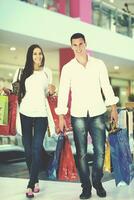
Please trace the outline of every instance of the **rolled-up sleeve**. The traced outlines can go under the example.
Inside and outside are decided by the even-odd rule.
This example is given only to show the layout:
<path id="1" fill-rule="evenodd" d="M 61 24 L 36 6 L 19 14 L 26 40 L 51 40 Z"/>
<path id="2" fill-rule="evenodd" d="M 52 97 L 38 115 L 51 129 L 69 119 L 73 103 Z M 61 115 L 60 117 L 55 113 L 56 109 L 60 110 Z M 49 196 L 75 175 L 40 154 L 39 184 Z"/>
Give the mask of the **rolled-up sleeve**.
<path id="1" fill-rule="evenodd" d="M 119 98 L 116 96 L 115 95 L 112 87 L 109 80 L 107 69 L 105 65 L 101 60 L 100 63 L 101 61 L 100 66 L 100 83 L 105 99 L 105 105 L 108 106 L 116 104 L 119 102 Z"/>
<path id="2" fill-rule="evenodd" d="M 67 70 L 67 66 L 64 66 L 61 73 L 60 82 L 58 94 L 58 102 L 57 106 L 55 110 L 56 114 L 60 115 L 62 114 L 66 115 L 64 114 L 67 114 L 68 110 L 68 99 L 70 88 L 70 74 L 68 68 Z"/>

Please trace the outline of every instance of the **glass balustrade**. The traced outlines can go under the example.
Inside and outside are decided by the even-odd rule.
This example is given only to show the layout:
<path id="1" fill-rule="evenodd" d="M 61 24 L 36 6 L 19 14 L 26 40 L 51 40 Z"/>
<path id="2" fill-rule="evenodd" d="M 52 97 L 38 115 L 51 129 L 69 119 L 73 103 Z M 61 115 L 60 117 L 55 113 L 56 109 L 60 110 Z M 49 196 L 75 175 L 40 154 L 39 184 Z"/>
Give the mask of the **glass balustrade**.
<path id="1" fill-rule="evenodd" d="M 117 7 L 113 6 L 110 4 L 106 3 L 101 0 L 92 0 L 92 22 L 93 24 L 117 33 L 131 37 L 134 37 L 134 14 L 130 13 L 127 12 L 122 9 L 118 9 Z M 59 7 L 58 0 L 56 3 L 56 0 L 21 0 L 41 7 L 46 8 L 52 11 L 59 12 Z M 66 9 L 65 14 L 69 16 L 70 14 L 70 0 L 66 0 Z"/>
<path id="2" fill-rule="evenodd" d="M 134 37 L 134 15 L 126 12 L 111 5 L 106 3 L 99 0 L 93 0 L 92 5 L 92 11 L 93 9 L 92 16 L 92 20 L 93 24 L 110 30 L 130 37 Z"/>

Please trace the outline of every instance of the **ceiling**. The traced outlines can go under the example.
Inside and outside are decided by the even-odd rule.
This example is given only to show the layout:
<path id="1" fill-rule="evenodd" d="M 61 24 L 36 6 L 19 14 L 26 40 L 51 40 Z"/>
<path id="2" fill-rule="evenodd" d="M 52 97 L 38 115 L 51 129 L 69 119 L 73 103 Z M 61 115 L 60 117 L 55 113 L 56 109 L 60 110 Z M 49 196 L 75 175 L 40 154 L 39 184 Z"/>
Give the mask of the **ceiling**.
<path id="1" fill-rule="evenodd" d="M 1 30 L 0 31 L 0 63 L 9 65 L 10 63 L 10 67 L 16 65 L 16 66 L 25 64 L 24 63 L 24 59 L 23 58 L 27 49 L 27 47 L 32 44 L 30 43 L 35 43 L 35 41 L 40 45 L 47 51 L 52 51 L 55 49 L 63 48 L 68 47 L 57 43 L 53 43 L 49 41 L 43 40 L 37 38 L 33 38 L 28 36 L 21 35 Z M 96 57 L 103 59 L 107 66 L 110 74 L 110 76 L 123 78 L 128 79 L 134 79 L 134 62 L 127 60 L 98 53 L 99 52 L 95 52 L 92 54 Z M 133 11 L 134 9 L 134 0 L 114 0 L 113 4 L 119 6 L 117 7 L 122 8 L 125 2 L 133 4 L 129 6 Z M 0 67 L 0 77 L 5 77 L 6 75 L 6 71 L 4 68 Z M 18 51 L 12 52 L 8 49 L 12 46 L 16 46 L 17 50 Z M 120 70 L 114 70 L 114 65 L 119 66 L 120 66 Z M 108 3 L 109 3 L 109 0 L 103 0 Z"/>

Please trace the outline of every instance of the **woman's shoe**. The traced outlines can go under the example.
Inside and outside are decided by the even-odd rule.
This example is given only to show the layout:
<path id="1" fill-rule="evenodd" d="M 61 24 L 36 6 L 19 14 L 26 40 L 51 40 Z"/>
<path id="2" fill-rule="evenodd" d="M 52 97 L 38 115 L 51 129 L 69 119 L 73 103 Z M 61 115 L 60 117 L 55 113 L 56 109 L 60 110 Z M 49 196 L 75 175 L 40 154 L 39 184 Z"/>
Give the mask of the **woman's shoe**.
<path id="1" fill-rule="evenodd" d="M 34 195 L 31 188 L 28 188 L 26 193 L 26 197 L 31 198 L 35 197 L 34 196 Z"/>
<path id="2" fill-rule="evenodd" d="M 38 193 L 40 190 L 39 185 L 40 184 L 36 183 L 34 188 L 33 191 L 34 193 Z"/>

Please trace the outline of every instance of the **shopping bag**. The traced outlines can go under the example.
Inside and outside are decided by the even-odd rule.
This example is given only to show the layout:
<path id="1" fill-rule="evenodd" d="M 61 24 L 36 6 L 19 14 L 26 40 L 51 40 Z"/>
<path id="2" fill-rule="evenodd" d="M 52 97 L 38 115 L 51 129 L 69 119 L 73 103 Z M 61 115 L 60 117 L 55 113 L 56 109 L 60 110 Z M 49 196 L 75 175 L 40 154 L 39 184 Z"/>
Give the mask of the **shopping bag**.
<path id="1" fill-rule="evenodd" d="M 55 96 L 51 96 L 47 97 L 50 108 L 52 115 L 55 126 L 56 132 L 59 132 L 59 120 L 58 116 L 55 111 L 56 106 L 57 108 L 57 102 L 58 98 L 55 94 Z M 67 128 L 66 130 L 67 132 L 72 130 L 71 122 L 70 117 L 70 112 L 68 112 L 65 117 Z"/>
<path id="2" fill-rule="evenodd" d="M 16 116 L 16 133 L 22 136 L 22 129 L 20 116 L 19 107 L 18 103 L 17 102 Z"/>
<path id="3" fill-rule="evenodd" d="M 4 95 L 0 95 L 0 125 L 7 125 L 8 123 L 8 96 Z"/>
<path id="4" fill-rule="evenodd" d="M 51 179 L 57 179 L 57 171 L 59 163 L 60 155 L 63 147 L 64 139 L 64 135 L 65 134 L 61 133 L 58 138 L 58 139 L 55 152 L 54 153 L 54 158 L 50 164 L 48 168 L 48 178 Z"/>
<path id="5" fill-rule="evenodd" d="M 118 129 L 114 132 L 109 134 L 109 139 L 111 155 L 113 172 L 114 172 L 114 176 L 116 185 L 123 181 L 124 182 L 127 184 L 130 184 L 131 181 L 134 177 L 134 169 L 132 159 L 132 157 L 129 144 L 128 137 L 127 129 Z"/>
<path id="6" fill-rule="evenodd" d="M 47 98 L 46 101 L 46 106 L 48 121 L 48 128 L 47 132 L 49 137 L 55 135 L 56 131 L 57 133 L 56 129 L 53 116 L 52 115 L 52 114 L 48 100 L 50 98 Z"/>
<path id="7" fill-rule="evenodd" d="M 111 172 L 111 162 L 110 149 L 110 145 L 108 140 L 107 139 L 105 146 L 105 156 L 103 170 L 106 172 Z"/>
<path id="8" fill-rule="evenodd" d="M 71 146 L 67 135 L 66 135 L 64 140 L 64 144 L 61 154 L 60 158 L 60 162 L 58 172 L 58 178 L 59 180 L 70 181 L 75 181 L 79 180 L 79 178 L 76 167 L 74 157 L 72 153 Z"/>
<path id="9" fill-rule="evenodd" d="M 14 135 L 16 135 L 16 122 L 17 112 L 18 98 L 16 95 L 10 95 L 9 98 L 9 124 L 10 122 L 9 134 Z"/>
<path id="10" fill-rule="evenodd" d="M 18 97 L 15 95 L 12 94 L 8 96 L 8 124 L 6 125 L 0 125 L 0 135 L 16 135 L 16 117 L 17 109 Z"/>

